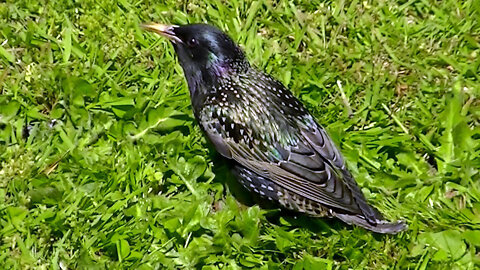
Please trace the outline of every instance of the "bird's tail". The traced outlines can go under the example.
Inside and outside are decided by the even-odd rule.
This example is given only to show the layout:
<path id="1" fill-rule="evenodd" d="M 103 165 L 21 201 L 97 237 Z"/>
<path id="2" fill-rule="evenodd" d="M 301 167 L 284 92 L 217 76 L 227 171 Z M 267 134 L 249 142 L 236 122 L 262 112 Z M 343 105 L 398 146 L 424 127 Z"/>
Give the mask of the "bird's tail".
<path id="1" fill-rule="evenodd" d="M 351 225 L 353 224 L 378 233 L 389 234 L 395 234 L 405 230 L 408 228 L 407 224 L 403 221 L 390 222 L 385 220 L 376 220 L 376 224 L 369 223 L 364 216 L 347 214 L 335 213 L 331 213 L 336 217 L 340 219 L 346 223 Z"/>

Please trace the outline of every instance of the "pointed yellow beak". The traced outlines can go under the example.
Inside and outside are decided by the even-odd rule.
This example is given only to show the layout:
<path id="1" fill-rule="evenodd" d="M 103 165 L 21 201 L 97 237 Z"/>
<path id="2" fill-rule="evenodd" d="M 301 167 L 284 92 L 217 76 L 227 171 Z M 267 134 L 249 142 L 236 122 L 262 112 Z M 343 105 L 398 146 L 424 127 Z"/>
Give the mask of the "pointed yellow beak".
<path id="1" fill-rule="evenodd" d="M 153 23 L 149 23 L 145 24 L 140 24 L 141 28 L 147 31 L 154 32 L 163 36 L 175 43 L 182 43 L 182 40 L 175 34 L 174 29 L 178 27 L 179 26 L 172 25 L 168 25 Z"/>

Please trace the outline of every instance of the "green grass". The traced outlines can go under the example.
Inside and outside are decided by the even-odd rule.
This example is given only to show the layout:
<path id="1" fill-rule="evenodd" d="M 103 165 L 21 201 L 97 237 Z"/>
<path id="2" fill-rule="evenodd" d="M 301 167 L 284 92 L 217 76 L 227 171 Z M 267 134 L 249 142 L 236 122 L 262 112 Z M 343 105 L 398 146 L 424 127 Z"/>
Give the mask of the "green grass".
<path id="1" fill-rule="evenodd" d="M 174 1 L 51 1 L 9 0 L 0 7 L 0 269 L 87 269 L 217 268 L 358 269 L 472 269 L 480 266 L 480 67 L 480 2 L 475 0 L 345 1 L 249 2 L 243 0 L 178 3 Z M 287 216 L 275 209 L 261 209 L 233 185 L 223 163 L 208 146 L 193 118 L 187 87 L 171 46 L 166 40 L 140 30 L 139 23 L 152 21 L 181 24 L 205 21 L 226 30 L 245 50 L 252 63 L 275 76 L 291 89 L 330 132 L 342 150 L 350 168 L 369 200 L 391 219 L 405 219 L 410 229 L 397 235 L 378 235 L 334 220 Z M 247 206 L 236 202 L 243 195 Z"/>

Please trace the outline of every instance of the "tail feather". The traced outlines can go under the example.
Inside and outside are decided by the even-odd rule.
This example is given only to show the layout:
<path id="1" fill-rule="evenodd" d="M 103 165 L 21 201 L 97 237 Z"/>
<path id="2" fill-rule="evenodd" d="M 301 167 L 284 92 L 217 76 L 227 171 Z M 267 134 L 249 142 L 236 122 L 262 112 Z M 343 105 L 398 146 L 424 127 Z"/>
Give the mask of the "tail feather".
<path id="1" fill-rule="evenodd" d="M 395 234 L 404 231 L 408 228 L 407 224 L 403 221 L 389 222 L 385 220 L 376 220 L 376 224 L 372 224 L 367 221 L 364 216 L 344 214 L 338 213 L 331 213 L 336 217 L 348 224 L 352 225 L 353 224 L 378 233 L 389 234 Z"/>

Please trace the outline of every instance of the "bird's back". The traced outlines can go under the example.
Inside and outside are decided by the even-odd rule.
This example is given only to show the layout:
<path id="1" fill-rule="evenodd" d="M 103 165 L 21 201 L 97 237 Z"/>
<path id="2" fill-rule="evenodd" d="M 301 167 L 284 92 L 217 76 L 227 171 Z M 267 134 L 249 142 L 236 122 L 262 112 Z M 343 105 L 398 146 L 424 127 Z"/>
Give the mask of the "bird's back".
<path id="1" fill-rule="evenodd" d="M 314 119 L 297 99 L 280 83 L 269 76 L 252 68 L 246 72 L 239 74 L 232 74 L 216 82 L 198 110 L 198 120 L 209 138 L 222 155 L 237 162 L 236 173 L 242 183 L 249 189 L 278 202 L 288 208 L 314 215 L 322 215 L 327 214 L 339 217 L 348 223 L 355 223 L 365 227 L 374 227 L 384 222 L 380 213 L 366 202 L 365 198 L 347 168 L 339 151 L 325 131 Z M 395 225 L 386 229 L 398 230 L 401 226 Z M 276 192 L 269 192 L 272 188 Z"/>

